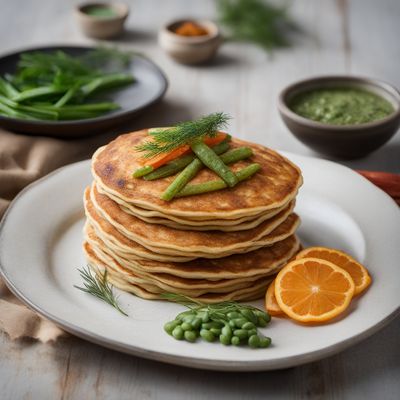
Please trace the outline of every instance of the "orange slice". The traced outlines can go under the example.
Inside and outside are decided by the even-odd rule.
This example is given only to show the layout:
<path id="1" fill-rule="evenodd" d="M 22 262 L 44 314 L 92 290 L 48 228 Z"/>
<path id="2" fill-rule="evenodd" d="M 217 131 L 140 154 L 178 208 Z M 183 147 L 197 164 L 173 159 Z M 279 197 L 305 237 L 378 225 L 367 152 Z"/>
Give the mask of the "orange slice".
<path id="1" fill-rule="evenodd" d="M 297 254 L 296 259 L 309 257 L 322 259 L 330 262 L 347 271 L 352 278 L 355 284 L 355 295 L 359 294 L 367 288 L 371 283 L 371 278 L 366 268 L 349 255 L 341 251 L 323 247 L 311 247 L 301 251 Z"/>
<path id="2" fill-rule="evenodd" d="M 350 274 L 343 269 L 328 261 L 315 258 L 303 258 L 288 263 L 278 274 L 275 280 L 275 294 L 277 302 L 284 313 L 295 320 L 301 322 L 320 322 L 327 321 L 335 317 L 344 311 L 349 305 L 354 293 L 355 286 Z"/>
<path id="3" fill-rule="evenodd" d="M 275 295 L 275 280 L 273 280 L 268 287 L 265 298 L 265 307 L 268 313 L 275 316 L 284 314 L 276 300 Z"/>

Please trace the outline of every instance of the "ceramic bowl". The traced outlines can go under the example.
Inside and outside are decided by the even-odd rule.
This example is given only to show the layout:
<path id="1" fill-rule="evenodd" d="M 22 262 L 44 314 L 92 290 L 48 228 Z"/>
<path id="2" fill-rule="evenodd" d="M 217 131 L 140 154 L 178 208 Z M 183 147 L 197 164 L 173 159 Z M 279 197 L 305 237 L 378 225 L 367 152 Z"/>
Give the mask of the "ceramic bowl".
<path id="1" fill-rule="evenodd" d="M 292 134 L 299 140 L 317 152 L 330 156 L 347 159 L 362 157 L 382 146 L 396 133 L 400 125 L 400 94 L 397 89 L 387 83 L 375 79 L 349 76 L 324 76 L 300 81 L 285 88 L 280 94 L 278 102 L 279 111 L 284 122 Z M 356 125 L 335 125 L 318 122 L 300 116 L 292 111 L 289 106 L 293 98 L 299 94 L 310 90 L 328 88 L 340 88 L 347 87 L 363 89 L 374 93 L 382 97 L 391 103 L 395 111 L 387 117 L 373 122 Z"/>
<path id="2" fill-rule="evenodd" d="M 201 20 L 196 21 L 189 19 L 178 20 L 168 24 L 159 31 L 159 44 L 172 58 L 181 63 L 186 64 L 195 64 L 204 62 L 212 58 L 217 51 L 221 43 L 221 37 L 218 26 L 211 21 Z M 209 34 L 200 36 L 185 36 L 179 35 L 174 32 L 177 27 L 184 22 L 194 22 L 207 30 Z"/>
<path id="3" fill-rule="evenodd" d="M 118 2 L 95 2 L 91 3 L 85 3 L 77 6 L 75 10 L 75 14 L 78 22 L 84 34 L 89 37 L 99 39 L 106 39 L 114 37 L 122 33 L 124 28 L 124 24 L 129 14 L 129 8 L 126 4 Z M 105 8 L 111 9 L 115 15 L 102 17 L 88 14 L 88 10 L 92 7 Z"/>

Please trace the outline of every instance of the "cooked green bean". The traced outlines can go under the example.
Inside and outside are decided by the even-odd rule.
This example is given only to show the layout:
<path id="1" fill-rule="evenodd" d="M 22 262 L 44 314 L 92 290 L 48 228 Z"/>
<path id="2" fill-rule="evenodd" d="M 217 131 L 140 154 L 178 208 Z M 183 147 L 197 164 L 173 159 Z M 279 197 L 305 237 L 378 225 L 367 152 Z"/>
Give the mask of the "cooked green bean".
<path id="1" fill-rule="evenodd" d="M 191 145 L 192 151 L 198 156 L 202 163 L 219 175 L 228 186 L 231 187 L 235 186 L 238 182 L 238 178 L 236 176 L 216 154 L 203 142 L 197 141 Z"/>
<path id="2" fill-rule="evenodd" d="M 183 188 L 175 197 L 181 197 L 194 195 L 206 193 L 227 188 L 228 185 L 222 180 L 215 180 L 197 184 L 190 184 Z M 262 168 L 260 166 L 258 163 L 254 163 L 236 172 L 235 174 L 239 182 L 244 180 L 250 177 Z"/>
<path id="3" fill-rule="evenodd" d="M 232 149 L 228 151 L 220 156 L 221 160 L 226 164 L 231 164 L 244 159 L 251 157 L 253 153 L 252 149 L 247 147 L 240 147 L 238 148 Z"/>
<path id="4" fill-rule="evenodd" d="M 151 166 L 145 166 L 138 169 L 134 172 L 132 176 L 135 178 L 139 178 L 148 174 L 152 172 L 155 169 Z"/>
<path id="5" fill-rule="evenodd" d="M 195 159 L 195 156 L 191 154 L 192 155 L 187 155 L 176 159 L 148 174 L 142 177 L 146 180 L 153 180 L 167 177 L 173 175 L 177 173 L 187 166 L 191 162 Z M 229 143 L 226 141 L 224 141 L 211 148 L 217 154 L 221 154 L 225 152 L 229 149 Z"/>
<path id="6" fill-rule="evenodd" d="M 189 165 L 187 165 L 167 188 L 160 197 L 163 200 L 168 201 L 172 200 L 175 196 L 191 179 L 195 177 L 202 167 L 202 163 L 199 159 L 195 158 Z"/>

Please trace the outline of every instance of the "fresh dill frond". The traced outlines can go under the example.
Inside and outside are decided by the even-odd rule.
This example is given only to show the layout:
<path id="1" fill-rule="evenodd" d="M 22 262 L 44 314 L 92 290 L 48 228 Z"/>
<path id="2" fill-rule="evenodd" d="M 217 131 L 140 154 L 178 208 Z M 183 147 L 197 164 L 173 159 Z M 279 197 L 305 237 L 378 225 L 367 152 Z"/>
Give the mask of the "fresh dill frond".
<path id="1" fill-rule="evenodd" d="M 84 287 L 81 287 L 74 285 L 74 287 L 82 291 L 90 294 L 109 304 L 116 309 L 125 316 L 129 315 L 121 309 L 118 303 L 118 298 L 113 294 L 112 287 L 107 281 L 107 272 L 106 268 L 103 273 L 99 275 L 95 274 L 93 275 L 91 270 L 88 266 L 87 268 L 79 269 L 78 270 L 83 280 Z"/>
<path id="2" fill-rule="evenodd" d="M 261 47 L 267 51 L 270 51 L 275 48 L 286 47 L 290 44 L 287 35 L 289 30 L 294 28 L 294 25 L 289 18 L 287 14 L 287 7 L 283 6 L 275 6 L 267 1 L 259 0 L 217 0 L 217 8 L 220 23 L 226 27 L 232 39 L 251 42 Z"/>
<path id="3" fill-rule="evenodd" d="M 230 118 L 231 117 L 222 112 L 218 112 L 200 118 L 196 120 L 180 122 L 175 126 L 169 128 L 157 130 L 150 134 L 153 140 L 149 140 L 135 147 L 136 150 L 144 153 L 143 158 L 152 158 L 164 153 L 168 153 L 181 146 L 187 144 L 189 144 L 196 140 L 201 139 L 206 136 L 215 137 L 220 129 L 225 128 Z"/>

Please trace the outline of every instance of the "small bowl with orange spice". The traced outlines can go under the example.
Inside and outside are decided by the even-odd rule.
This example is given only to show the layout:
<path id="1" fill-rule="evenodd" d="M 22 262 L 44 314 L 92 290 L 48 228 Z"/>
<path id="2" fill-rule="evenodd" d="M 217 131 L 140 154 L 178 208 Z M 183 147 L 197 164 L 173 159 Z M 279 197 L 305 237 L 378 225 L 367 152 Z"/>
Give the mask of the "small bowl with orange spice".
<path id="1" fill-rule="evenodd" d="M 189 64 L 195 64 L 207 61 L 213 57 L 217 51 L 221 43 L 221 36 L 217 25 L 211 21 L 186 19 L 172 22 L 165 26 L 159 33 L 159 44 L 170 56 L 180 63 Z"/>

